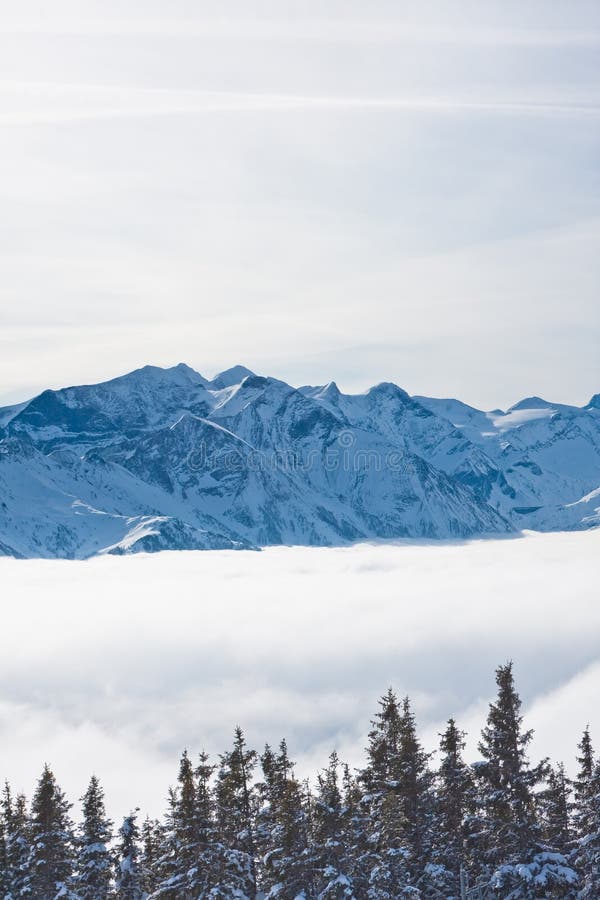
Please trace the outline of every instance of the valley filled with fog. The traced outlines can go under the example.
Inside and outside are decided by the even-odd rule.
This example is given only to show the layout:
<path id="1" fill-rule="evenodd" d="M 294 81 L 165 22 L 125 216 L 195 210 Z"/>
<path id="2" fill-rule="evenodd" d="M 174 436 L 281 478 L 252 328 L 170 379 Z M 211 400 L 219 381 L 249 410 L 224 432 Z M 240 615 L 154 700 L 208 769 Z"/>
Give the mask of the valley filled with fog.
<path id="1" fill-rule="evenodd" d="M 138 804 L 151 815 L 163 811 L 167 787 L 176 780 L 178 756 L 185 746 L 193 756 L 203 748 L 215 755 L 229 746 L 234 727 L 240 723 L 255 748 L 286 736 L 300 775 L 324 765 L 333 746 L 354 766 L 360 763 L 371 716 L 388 685 L 411 697 L 427 750 L 434 750 L 444 722 L 451 714 L 468 733 L 468 758 L 477 758 L 476 742 L 494 691 L 494 667 L 513 658 L 516 682 L 524 702 L 526 724 L 537 729 L 532 755 L 549 753 L 573 770 L 576 742 L 587 722 L 600 739 L 600 671 L 599 530 L 459 542 L 395 542 L 339 548 L 272 548 L 261 551 L 168 552 L 130 557 L 107 557 L 84 561 L 0 559 L 0 582 L 5 603 L 3 652 L 0 661 L 0 737 L 3 749 L 1 777 L 29 793 L 46 760 L 71 798 L 81 796 L 92 771 L 102 779 L 114 814 L 121 814 Z"/>

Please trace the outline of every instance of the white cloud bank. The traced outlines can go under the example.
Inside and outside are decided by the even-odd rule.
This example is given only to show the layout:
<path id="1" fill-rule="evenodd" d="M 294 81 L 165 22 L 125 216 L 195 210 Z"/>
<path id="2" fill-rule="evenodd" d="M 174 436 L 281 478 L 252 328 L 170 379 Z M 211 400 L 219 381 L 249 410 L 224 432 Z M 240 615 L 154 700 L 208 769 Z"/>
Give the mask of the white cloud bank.
<path id="1" fill-rule="evenodd" d="M 512 657 L 529 724 L 538 730 L 534 753 L 548 753 L 572 766 L 576 741 L 588 720 L 600 741 L 600 608 L 598 590 L 600 531 L 453 544 L 364 545 L 345 549 L 278 548 L 258 553 L 180 553 L 74 562 L 0 560 L 4 639 L 0 667 L 0 738 L 3 772 L 16 787 L 30 791 L 44 761 L 49 761 L 72 798 L 79 797 L 92 770 L 103 778 L 115 816 L 138 804 L 151 813 L 160 813 L 181 749 L 220 751 L 228 745 L 234 724 L 241 723 L 254 746 L 286 736 L 303 773 L 321 765 L 334 744 L 354 765 L 360 761 L 370 717 L 388 684 L 413 697 L 424 740 L 432 750 L 444 720 L 453 714 L 470 733 L 471 754 L 494 688 L 493 669 Z"/>

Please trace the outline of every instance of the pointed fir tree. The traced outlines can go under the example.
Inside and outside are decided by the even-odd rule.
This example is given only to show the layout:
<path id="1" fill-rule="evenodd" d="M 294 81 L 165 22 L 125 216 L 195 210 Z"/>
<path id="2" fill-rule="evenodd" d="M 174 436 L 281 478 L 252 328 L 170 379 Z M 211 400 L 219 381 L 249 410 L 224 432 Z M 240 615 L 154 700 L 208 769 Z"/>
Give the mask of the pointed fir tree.
<path id="1" fill-rule="evenodd" d="M 193 767 L 186 749 L 181 757 L 178 778 L 178 792 L 175 810 L 175 824 L 179 867 L 182 875 L 182 883 L 188 887 L 183 890 L 193 891 L 192 883 L 196 873 L 199 851 L 195 777 Z"/>
<path id="2" fill-rule="evenodd" d="M 590 818 L 591 809 L 590 800 L 593 793 L 593 778 L 595 765 L 594 754 L 590 733 L 588 725 L 584 731 L 578 747 L 579 753 L 577 757 L 578 771 L 574 784 L 574 824 L 577 838 L 581 840 L 591 831 L 592 825 Z"/>
<path id="3" fill-rule="evenodd" d="M 272 834 L 276 826 L 278 788 L 276 760 L 275 755 L 270 745 L 266 744 L 260 759 L 260 766 L 263 778 L 255 785 L 257 800 L 257 810 L 255 830 L 255 839 L 257 862 L 257 879 L 264 893 L 268 893 L 268 888 L 264 889 L 268 881 L 267 867 L 269 863 L 272 850 Z"/>
<path id="4" fill-rule="evenodd" d="M 496 669 L 497 699 L 491 704 L 479 747 L 483 760 L 476 767 L 481 806 L 484 814 L 483 857 L 491 875 L 489 885 L 502 896 L 517 900 L 538 896 L 533 889 L 542 891 L 541 897 L 567 896 L 577 883 L 577 876 L 560 854 L 550 853 L 545 848 L 536 809 L 535 791 L 547 774 L 548 764 L 546 760 L 532 767 L 526 754 L 534 733 L 522 729 L 521 700 L 515 689 L 511 662 Z"/>
<path id="5" fill-rule="evenodd" d="M 142 824 L 141 835 L 141 880 L 144 893 L 150 896 L 158 887 L 159 883 L 157 871 L 163 833 L 159 820 L 152 820 L 147 815 Z"/>
<path id="6" fill-rule="evenodd" d="M 354 879 L 355 889 L 371 900 L 394 900 L 408 895 L 411 890 L 411 869 L 416 864 L 411 854 L 413 841 L 407 811 L 405 753 L 405 720 L 391 687 L 379 702 L 379 709 L 372 722 L 367 751 L 367 765 L 358 776 L 364 792 L 360 808 L 360 822 L 356 823 L 360 835 L 357 849 L 356 870 Z"/>
<path id="7" fill-rule="evenodd" d="M 13 811 L 13 806 L 11 790 L 8 782 L 6 780 L 4 787 L 0 804 L 0 898 L 4 898 L 8 894 L 10 886 L 10 869 L 8 848 L 9 842 L 9 832 Z"/>
<path id="8" fill-rule="evenodd" d="M 401 723 L 399 789 L 403 802 L 407 844 L 411 850 L 411 870 L 414 879 L 419 879 L 431 857 L 434 807 L 433 788 L 434 777 L 429 767 L 430 754 L 425 752 L 418 738 L 415 719 L 409 699 L 405 696 L 402 706 Z"/>
<path id="9" fill-rule="evenodd" d="M 329 766 L 318 775 L 318 791 L 314 802 L 313 821 L 313 831 L 315 847 L 315 855 L 318 862 L 318 878 L 317 889 L 320 900 L 350 900 L 355 897 L 347 843 L 349 810 L 345 805 L 339 778 L 340 761 L 335 751 L 330 755 Z"/>
<path id="10" fill-rule="evenodd" d="M 197 897 L 211 896 L 217 897 L 222 874 L 226 870 L 229 861 L 227 849 L 219 839 L 215 816 L 215 801 L 212 780 L 217 767 L 210 762 L 208 754 L 202 750 L 195 772 L 195 808 L 198 849 L 197 869 L 193 886 Z"/>
<path id="11" fill-rule="evenodd" d="M 256 897 L 257 883 L 255 861 L 255 821 L 256 805 L 252 782 L 253 771 L 256 765 L 257 755 L 255 751 L 248 749 L 242 729 L 238 726 L 235 731 L 233 749 L 221 755 L 215 792 L 216 806 L 216 820 L 220 842 L 226 849 L 221 860 L 221 870 L 219 882 L 221 886 L 227 883 L 227 879 L 236 878 L 235 889 L 239 891 L 241 896 L 252 898 Z"/>
<path id="12" fill-rule="evenodd" d="M 160 876 L 152 896 L 164 900 L 185 900 L 208 895 L 221 896 L 219 885 L 231 860 L 228 856 L 229 850 L 218 840 L 214 815 L 214 802 L 210 783 L 215 767 L 209 763 L 207 754 L 202 752 L 198 767 L 194 770 L 186 750 L 180 761 L 177 789 L 170 792 L 167 820 L 159 843 L 157 867 Z"/>
<path id="13" fill-rule="evenodd" d="M 8 891 L 9 886 L 8 877 L 7 848 L 6 845 L 6 831 L 4 817 L 0 810 L 0 897 L 5 897 Z"/>
<path id="14" fill-rule="evenodd" d="M 484 761 L 477 764 L 475 769 L 478 780 L 482 805 L 486 814 L 487 843 L 484 856 L 493 866 L 501 862 L 521 861 L 536 848 L 539 832 L 535 817 L 534 789 L 543 781 L 546 769 L 546 762 L 532 769 L 526 756 L 533 734 L 522 729 L 521 701 L 515 689 L 511 662 L 496 669 L 497 699 L 490 706 L 486 725 L 478 748 Z"/>
<path id="15" fill-rule="evenodd" d="M 365 859 L 365 812 L 368 808 L 368 803 L 363 802 L 363 793 L 358 778 L 353 774 L 348 765 L 344 763 L 342 778 L 342 792 L 344 811 L 344 845 L 346 849 L 346 865 L 356 896 L 365 896 L 368 888 L 368 882 L 365 878 L 366 874 L 364 863 Z"/>
<path id="16" fill-rule="evenodd" d="M 450 718 L 445 730 L 440 736 L 440 762 L 436 777 L 436 793 L 434 823 L 435 840 L 428 871 L 431 895 L 436 892 L 441 896 L 458 896 L 460 892 L 461 869 L 473 878 L 470 841 L 470 835 L 475 826 L 476 798 L 474 782 L 470 767 L 464 762 L 465 734 L 458 729 L 455 720 Z"/>
<path id="17" fill-rule="evenodd" d="M 163 831 L 158 868 L 161 876 L 154 896 L 170 900 L 193 898 L 196 892 L 195 885 L 197 881 L 199 854 L 195 779 L 193 767 L 186 749 L 182 755 L 179 768 L 177 788 L 169 792 L 169 810 L 165 829 Z"/>
<path id="18" fill-rule="evenodd" d="M 572 851 L 574 837 L 571 824 L 572 812 L 574 805 L 571 798 L 572 790 L 572 784 L 566 774 L 564 764 L 560 762 L 557 766 L 548 768 L 547 785 L 538 795 L 538 805 L 542 828 L 543 840 L 548 849 L 566 856 Z"/>
<path id="19" fill-rule="evenodd" d="M 242 729 L 238 726 L 235 731 L 233 749 L 229 752 L 222 754 L 216 789 L 218 822 L 222 836 L 230 846 L 235 846 L 242 851 L 251 854 L 254 848 L 254 806 L 252 786 L 252 774 L 257 762 L 256 751 L 248 750 Z"/>
<path id="20" fill-rule="evenodd" d="M 177 807 L 178 803 L 177 790 L 170 786 L 167 799 L 168 805 L 160 835 L 160 840 L 155 868 L 156 886 L 153 897 L 163 900 L 177 900 L 183 877 L 178 854 L 179 850 L 177 820 Z"/>
<path id="21" fill-rule="evenodd" d="M 42 773 L 32 800 L 29 827 L 30 847 L 27 865 L 27 879 L 24 891 L 35 897 L 45 898 L 70 897 L 74 870 L 75 842 L 72 824 L 69 813 L 71 806 L 67 801 L 50 768 L 46 765 Z"/>
<path id="22" fill-rule="evenodd" d="M 26 799 L 23 794 L 18 794 L 14 799 L 9 785 L 6 781 L 3 791 L 1 802 L 1 812 L 4 840 L 4 866 L 2 882 L 4 893 L 0 896 L 12 899 L 24 894 L 27 882 L 27 865 L 30 853 L 29 828 Z"/>
<path id="23" fill-rule="evenodd" d="M 142 882 L 142 874 L 140 862 L 139 833 L 136 810 L 124 819 L 118 833 L 119 838 L 117 850 L 117 855 L 115 885 L 115 897 L 119 900 L 146 900 Z"/>
<path id="24" fill-rule="evenodd" d="M 596 900 L 600 895 L 600 761 L 595 761 L 589 728 L 586 728 L 579 746 L 580 755 L 578 757 L 579 771 L 575 784 L 575 814 L 576 840 L 575 857 L 581 880 L 579 896 L 580 900 Z"/>
<path id="25" fill-rule="evenodd" d="M 309 818 L 306 807 L 307 802 L 302 786 L 294 776 L 294 765 L 289 756 L 286 741 L 282 740 L 277 754 L 267 745 L 260 759 L 264 779 L 257 787 L 259 806 L 256 828 L 256 846 L 259 863 L 257 874 L 261 891 L 269 898 L 279 897 L 285 900 L 304 894 L 312 895 L 311 889 L 313 874 L 308 838 Z"/>
<path id="26" fill-rule="evenodd" d="M 104 793 L 97 777 L 92 775 L 87 790 L 81 799 L 83 808 L 83 820 L 78 830 L 75 887 L 80 900 L 106 900 L 110 895 L 114 865 L 114 860 L 110 848 L 112 837 L 112 823 L 106 816 Z"/>
<path id="27" fill-rule="evenodd" d="M 581 836 L 577 844 L 576 859 L 581 878 L 581 889 L 578 895 L 579 900 L 597 900 L 600 896 L 600 762 L 595 765 L 590 787 L 590 795 L 586 803 L 587 808 L 586 815 L 588 829 L 585 835 Z"/>

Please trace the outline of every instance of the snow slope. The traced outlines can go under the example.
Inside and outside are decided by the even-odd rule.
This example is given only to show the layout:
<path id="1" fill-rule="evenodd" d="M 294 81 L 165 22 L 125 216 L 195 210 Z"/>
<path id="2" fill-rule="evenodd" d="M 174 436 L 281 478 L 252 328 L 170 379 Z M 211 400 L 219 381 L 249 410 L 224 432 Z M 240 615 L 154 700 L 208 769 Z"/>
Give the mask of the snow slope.
<path id="1" fill-rule="evenodd" d="M 336 384 L 296 389 L 279 380 L 257 375 L 238 365 L 209 380 L 182 363 L 168 370 L 150 366 L 101 384 L 44 391 L 33 400 L 0 410 L 0 555 L 80 558 L 99 554 L 171 549 L 255 547 L 280 544 L 335 545 L 364 539 L 417 538 L 459 538 L 531 528 L 543 530 L 590 528 L 600 522 L 600 402 L 579 409 L 529 397 L 506 411 L 482 412 L 457 401 L 412 397 L 393 383 L 382 383 L 359 395 L 342 394 Z"/>

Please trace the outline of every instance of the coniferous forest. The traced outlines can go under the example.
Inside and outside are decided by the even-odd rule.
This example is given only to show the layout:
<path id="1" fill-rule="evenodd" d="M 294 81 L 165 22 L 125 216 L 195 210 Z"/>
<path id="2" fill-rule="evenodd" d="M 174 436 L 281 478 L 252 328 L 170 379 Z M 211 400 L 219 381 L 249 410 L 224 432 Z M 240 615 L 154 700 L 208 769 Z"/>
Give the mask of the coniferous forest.
<path id="1" fill-rule="evenodd" d="M 270 898 L 280 900 L 339 900 L 356 897 L 368 900 L 476 898 L 600 898 L 600 761 L 596 761 L 587 728 L 578 745 L 578 769 L 574 782 L 567 777 L 563 765 L 544 760 L 534 766 L 527 758 L 532 732 L 525 729 L 511 663 L 496 670 L 497 693 L 480 736 L 478 761 L 471 765 L 464 760 L 465 735 L 453 719 L 448 720 L 436 754 L 427 753 L 421 744 L 409 698 L 400 700 L 391 689 L 380 700 L 367 741 L 364 767 L 354 772 L 333 751 L 324 769 L 310 782 L 297 780 L 285 740 L 260 754 L 248 747 L 242 730 L 236 728 L 232 747 L 213 762 L 204 752 L 194 758 L 184 751 L 162 821 L 143 819 L 137 809 L 115 826 L 107 817 L 102 786 L 94 775 L 81 801 L 82 820 L 74 825 L 71 806 L 49 767 L 45 766 L 30 802 L 5 784 L 1 805 L 0 856 L 0 896 L 6 900 L 21 898 L 80 900 L 160 898 L 166 900 Z"/>

